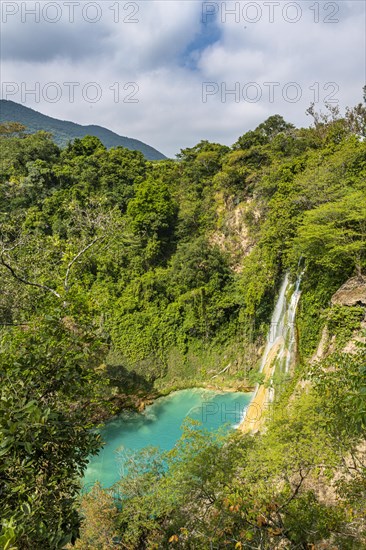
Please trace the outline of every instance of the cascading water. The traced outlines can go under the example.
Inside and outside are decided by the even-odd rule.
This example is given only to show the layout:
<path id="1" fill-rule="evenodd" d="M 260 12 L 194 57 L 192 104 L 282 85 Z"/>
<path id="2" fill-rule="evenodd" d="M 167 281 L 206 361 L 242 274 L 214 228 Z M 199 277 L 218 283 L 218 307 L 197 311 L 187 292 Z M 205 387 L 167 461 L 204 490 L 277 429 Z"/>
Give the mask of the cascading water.
<path id="1" fill-rule="evenodd" d="M 287 346 L 287 350 L 285 368 L 286 374 L 289 370 L 291 365 L 291 361 L 294 360 L 296 340 L 295 333 L 295 320 L 296 312 L 301 293 L 300 288 L 301 280 L 304 272 L 302 271 L 298 277 L 296 283 L 295 288 L 291 296 L 290 302 L 288 307 L 286 324 L 287 330 L 285 336 L 285 343 Z"/>
<path id="2" fill-rule="evenodd" d="M 240 427 L 243 431 L 253 431 L 258 430 L 261 424 L 260 420 L 263 416 L 263 411 L 267 405 L 273 401 L 274 395 L 274 391 L 272 383 L 274 373 L 288 373 L 295 356 L 296 349 L 295 326 L 295 317 L 300 295 L 300 287 L 303 271 L 298 277 L 295 285 L 290 283 L 288 274 L 286 274 L 280 288 L 279 294 L 275 308 L 273 312 L 271 322 L 267 336 L 266 346 L 261 359 L 260 370 L 264 375 L 264 380 L 265 384 L 257 384 L 251 404 L 245 412 Z"/>
<path id="3" fill-rule="evenodd" d="M 271 321 L 267 337 L 266 346 L 261 361 L 260 372 L 262 372 L 266 364 L 271 351 L 283 335 L 284 329 L 284 324 L 286 308 L 286 295 L 289 285 L 289 276 L 286 274 L 282 284 L 280 290 L 276 305 L 272 315 Z"/>

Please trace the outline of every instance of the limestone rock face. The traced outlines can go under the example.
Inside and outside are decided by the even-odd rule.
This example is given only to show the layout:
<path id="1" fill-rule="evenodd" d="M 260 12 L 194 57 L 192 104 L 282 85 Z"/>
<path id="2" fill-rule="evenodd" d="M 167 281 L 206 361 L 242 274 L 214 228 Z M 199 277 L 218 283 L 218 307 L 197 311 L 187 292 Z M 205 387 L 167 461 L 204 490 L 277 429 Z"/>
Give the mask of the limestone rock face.
<path id="1" fill-rule="evenodd" d="M 364 334 L 366 329 L 366 277 L 362 276 L 349 278 L 335 293 L 331 299 L 331 305 L 352 306 L 361 306 L 365 308 L 365 318 L 361 321 L 360 326 L 351 339 L 345 346 L 342 351 L 345 353 L 355 353 L 358 349 L 357 342 L 366 342 Z M 336 337 L 329 334 L 327 323 L 323 328 L 322 335 L 317 350 L 312 357 L 310 361 L 316 361 L 322 359 L 336 350 Z"/>
<path id="2" fill-rule="evenodd" d="M 345 282 L 332 297 L 331 302 L 332 305 L 340 305 L 349 306 L 362 305 L 366 306 L 366 277 L 354 277 Z"/>

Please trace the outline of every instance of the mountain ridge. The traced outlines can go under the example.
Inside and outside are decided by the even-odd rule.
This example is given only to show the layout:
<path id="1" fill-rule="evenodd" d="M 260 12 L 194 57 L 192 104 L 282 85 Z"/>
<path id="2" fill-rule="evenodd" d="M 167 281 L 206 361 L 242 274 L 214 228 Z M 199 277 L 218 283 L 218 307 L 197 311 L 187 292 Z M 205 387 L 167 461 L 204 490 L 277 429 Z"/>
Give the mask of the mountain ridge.
<path id="1" fill-rule="evenodd" d="M 147 160 L 163 160 L 167 157 L 156 149 L 149 145 L 139 140 L 125 136 L 121 136 L 107 128 L 95 124 L 87 125 L 82 125 L 71 121 L 63 120 L 51 117 L 24 105 L 8 100 L 0 99 L 0 122 L 13 121 L 22 123 L 30 134 L 42 130 L 50 132 L 53 136 L 54 141 L 61 147 L 65 147 L 68 142 L 76 138 L 81 138 L 87 135 L 92 135 L 98 137 L 107 148 L 121 146 L 131 150 L 137 150 L 143 153 Z"/>

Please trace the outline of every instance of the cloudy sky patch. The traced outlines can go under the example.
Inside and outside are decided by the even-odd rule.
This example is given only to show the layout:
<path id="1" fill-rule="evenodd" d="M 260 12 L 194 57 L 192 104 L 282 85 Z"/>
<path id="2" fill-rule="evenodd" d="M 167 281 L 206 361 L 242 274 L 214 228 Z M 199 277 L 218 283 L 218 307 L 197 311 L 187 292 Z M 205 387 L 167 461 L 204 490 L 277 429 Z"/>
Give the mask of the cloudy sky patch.
<path id="1" fill-rule="evenodd" d="M 271 114 L 279 113 L 296 125 L 309 125 L 305 112 L 312 100 L 322 109 L 326 100 L 337 102 L 341 108 L 361 102 L 365 79 L 365 3 L 357 0 L 338 1 L 212 2 L 166 0 L 133 2 L 114 1 L 92 2 L 81 0 L 77 2 L 6 2 L 1 2 L 2 98 L 13 100 L 52 116 L 84 124 L 96 124 L 107 127 L 118 133 L 142 140 L 172 157 L 182 148 L 194 145 L 203 138 L 231 145 L 244 132 L 255 127 Z"/>

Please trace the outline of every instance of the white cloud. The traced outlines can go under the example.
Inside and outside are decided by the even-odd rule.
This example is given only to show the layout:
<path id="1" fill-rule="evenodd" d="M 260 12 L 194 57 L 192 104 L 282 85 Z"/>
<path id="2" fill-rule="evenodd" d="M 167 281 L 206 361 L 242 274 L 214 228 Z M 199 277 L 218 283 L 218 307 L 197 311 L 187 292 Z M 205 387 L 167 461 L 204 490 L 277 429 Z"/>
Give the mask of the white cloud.
<path id="1" fill-rule="evenodd" d="M 304 125 L 309 124 L 304 112 L 319 90 L 319 103 L 333 90 L 327 83 L 334 82 L 340 87 L 334 95 L 343 107 L 360 101 L 365 77 L 364 34 L 363 21 L 364 3 L 356 1 L 319 3 L 319 23 L 314 22 L 315 15 L 310 2 L 287 2 L 301 7 L 301 18 L 296 24 L 286 21 L 281 10 L 285 4 L 281 3 L 272 23 L 268 21 L 269 13 L 262 3 L 256 2 L 262 9 L 260 21 L 253 23 L 243 20 L 243 8 L 249 2 L 241 2 L 239 22 L 232 16 L 221 22 L 221 14 L 217 12 L 216 26 L 217 42 L 203 38 L 190 60 L 187 52 L 200 33 L 202 5 L 199 1 L 146 1 L 138 3 L 138 11 L 133 8 L 134 3 L 120 2 L 119 22 L 114 22 L 116 2 L 103 1 L 101 20 L 90 24 L 80 16 L 85 3 L 81 2 L 72 24 L 64 11 L 59 22 L 52 24 L 41 19 L 38 24 L 29 19 L 22 24 L 19 13 L 10 17 L 3 25 L 3 43 L 8 44 L 2 63 L 2 81 L 18 83 L 19 92 L 7 97 L 54 117 L 71 120 L 83 124 L 99 124 L 121 134 L 139 139 L 172 156 L 182 147 L 192 146 L 203 138 L 231 144 L 243 133 L 276 112 L 281 113 L 292 122 Z M 39 81 L 41 90 L 50 81 L 57 82 L 62 91 L 60 100 L 53 103 L 40 94 L 39 103 L 30 95 L 22 98 L 20 90 L 23 82 L 29 88 Z M 82 96 L 81 88 L 92 81 L 98 83 L 102 92 L 101 100 L 93 104 Z M 217 82 L 217 92 L 202 102 L 202 84 L 209 81 Z M 249 103 L 247 95 L 256 90 L 245 88 L 249 82 L 256 82 L 262 94 L 257 103 Z M 132 88 L 122 89 L 127 82 L 136 82 L 139 88 L 136 96 L 138 103 L 126 103 Z M 233 94 L 221 95 L 220 85 L 229 90 L 234 88 L 237 81 L 240 89 L 239 103 Z M 297 89 L 289 87 L 289 82 L 296 82 L 301 88 L 301 100 L 295 103 L 289 101 Z M 65 82 L 80 82 L 75 91 L 75 101 L 71 102 Z M 114 92 L 109 88 L 119 82 L 120 92 L 119 102 L 115 102 Z M 275 83 L 273 101 L 269 101 L 269 82 Z M 324 17 L 340 19 L 338 23 L 324 23 Z M 329 5 L 340 8 L 337 14 L 331 12 Z M 286 17 L 294 17 L 297 13 L 288 11 Z M 234 6 L 236 2 L 226 2 L 227 7 Z M 135 24 L 125 19 L 139 19 Z M 36 2 L 27 2 L 28 7 Z"/>

